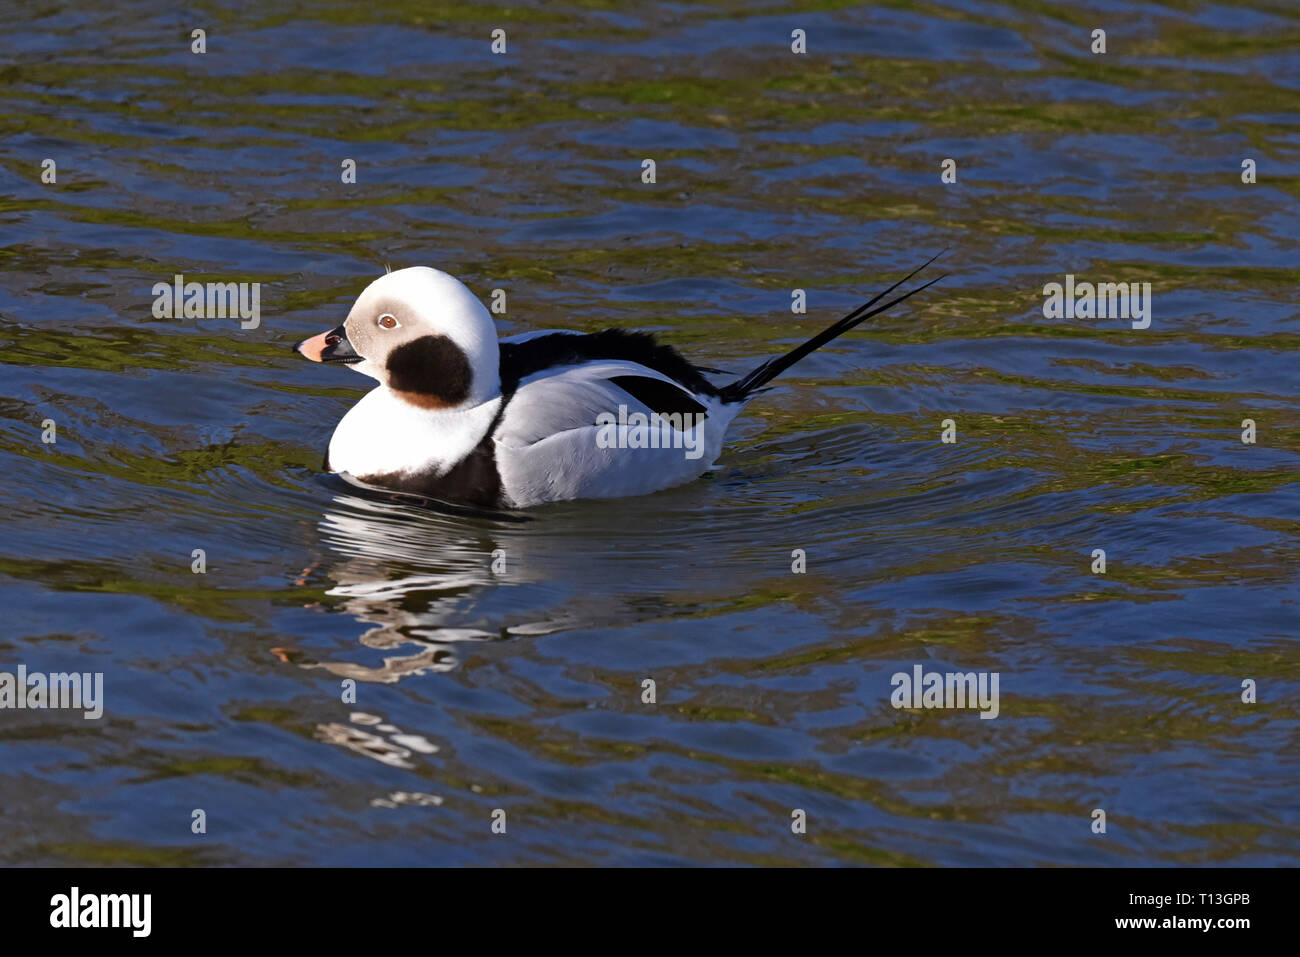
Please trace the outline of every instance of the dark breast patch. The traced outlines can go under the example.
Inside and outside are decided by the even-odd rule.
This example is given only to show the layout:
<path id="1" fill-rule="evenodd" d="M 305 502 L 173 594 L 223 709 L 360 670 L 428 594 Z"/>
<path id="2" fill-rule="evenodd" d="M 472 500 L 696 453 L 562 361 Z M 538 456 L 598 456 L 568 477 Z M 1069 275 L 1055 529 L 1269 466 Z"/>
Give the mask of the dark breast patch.
<path id="1" fill-rule="evenodd" d="M 420 495 L 446 502 L 492 509 L 505 508 L 501 478 L 495 460 L 495 447 L 490 431 L 473 451 L 449 470 L 441 475 L 431 470 L 422 472 L 370 474 L 356 477 L 366 484 L 392 490 Z"/>

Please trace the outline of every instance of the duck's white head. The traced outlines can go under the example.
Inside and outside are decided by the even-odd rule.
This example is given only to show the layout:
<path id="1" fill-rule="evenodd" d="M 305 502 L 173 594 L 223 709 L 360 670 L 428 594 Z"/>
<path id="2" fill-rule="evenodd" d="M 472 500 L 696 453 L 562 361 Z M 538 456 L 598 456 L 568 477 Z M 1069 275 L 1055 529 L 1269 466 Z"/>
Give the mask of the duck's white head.
<path id="1" fill-rule="evenodd" d="M 451 275 L 428 267 L 413 267 L 391 272 L 375 280 L 360 294 L 343 325 L 299 342 L 294 349 L 315 362 L 339 362 L 376 379 L 409 404 L 426 409 L 454 409 L 475 407 L 499 395 L 499 345 L 491 314 L 466 286 Z"/>

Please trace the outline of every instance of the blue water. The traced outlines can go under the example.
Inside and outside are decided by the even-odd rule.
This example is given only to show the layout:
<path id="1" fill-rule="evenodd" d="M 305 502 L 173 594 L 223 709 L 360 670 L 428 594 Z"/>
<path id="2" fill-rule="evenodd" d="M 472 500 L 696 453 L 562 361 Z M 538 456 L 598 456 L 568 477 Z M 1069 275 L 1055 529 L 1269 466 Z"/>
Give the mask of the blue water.
<path id="1" fill-rule="evenodd" d="M 0 710 L 0 861 L 12 864 L 449 864 L 1294 865 L 1300 857 L 1297 619 L 1300 311 L 1300 10 L 1288 4 L 935 2 L 872 7 L 762 3 L 483 6 L 426 2 L 104 6 L 17 2 L 0 12 L 0 609 L 0 672 L 102 672 L 105 712 Z M 804 339 L 943 248 L 947 280 L 791 369 L 736 422 L 716 472 L 688 486 L 637 499 L 552 505 L 521 516 L 468 515 L 366 496 L 319 472 L 328 435 L 367 381 L 293 356 L 290 343 L 339 323 L 357 294 L 387 266 L 433 265 L 509 298 L 502 335 L 543 328 L 655 330 L 701 364 L 742 371 Z M 891 675 L 913 669 L 999 673 L 1000 713 L 893 708 Z M 1043 285 L 1078 279 L 1152 283 L 1151 328 L 1116 319 L 1045 319 Z M 190 280 L 261 283 L 262 321 L 153 318 L 153 283 Z M 192 28 L 207 29 L 207 53 L 190 52 Z M 789 311 L 794 288 L 807 291 L 807 315 Z M 808 54 L 790 52 L 793 29 L 806 30 Z M 940 182 L 943 159 L 957 159 L 957 183 Z M 494 28 L 507 31 L 507 54 L 490 53 Z M 357 160 L 357 183 L 339 181 L 343 159 Z"/>

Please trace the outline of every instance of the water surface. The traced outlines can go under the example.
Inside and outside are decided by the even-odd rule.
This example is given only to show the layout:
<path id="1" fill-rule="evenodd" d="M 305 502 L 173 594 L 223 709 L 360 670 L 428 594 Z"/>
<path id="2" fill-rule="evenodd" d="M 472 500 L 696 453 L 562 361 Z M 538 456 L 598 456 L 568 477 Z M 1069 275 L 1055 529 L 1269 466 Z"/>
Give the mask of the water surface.
<path id="1" fill-rule="evenodd" d="M 1300 17 L 1292 4 L 931 2 L 532 5 L 308 3 L 112 7 L 20 2 L 0 13 L 0 471 L 5 476 L 0 554 L 0 670 L 104 672 L 106 715 L 0 711 L 0 861 L 19 864 L 1291 864 L 1299 859 L 1297 600 L 1300 118 Z M 332 426 L 367 387 L 358 375 L 301 361 L 287 346 L 336 323 L 384 266 L 435 265 L 509 299 L 502 335 L 544 328 L 654 330 L 702 363 L 742 371 L 795 344 L 944 247 L 946 281 L 790 370 L 736 422 L 717 470 L 694 484 L 639 499 L 547 506 L 524 517 L 465 515 L 364 496 L 318 471 Z M 914 667 L 1000 673 L 1000 715 L 893 709 L 890 676 Z M 1044 319 L 1042 286 L 1065 277 L 1152 283 L 1153 323 Z M 262 283 L 262 322 L 153 319 L 153 283 L 187 279 Z M 190 53 L 190 29 L 202 26 L 209 52 Z M 807 31 L 808 55 L 789 52 L 793 29 Z M 808 812 L 808 834 L 791 834 L 792 809 Z M 1089 52 L 1094 28 L 1107 29 L 1108 53 Z M 494 28 L 507 30 L 507 55 L 490 54 Z M 807 315 L 789 311 L 794 288 L 807 291 Z M 43 158 L 57 160 L 57 184 L 41 183 Z M 1242 159 L 1257 161 L 1258 183 L 1241 183 Z M 343 159 L 357 160 L 357 183 L 339 181 Z M 1092 809 L 1106 809 L 1107 834 L 1092 834 Z M 190 833 L 193 809 L 206 810 L 207 834 Z M 1243 680 L 1258 682 L 1258 703 L 1241 703 Z M 657 183 L 641 182 L 642 159 L 657 161 Z"/>

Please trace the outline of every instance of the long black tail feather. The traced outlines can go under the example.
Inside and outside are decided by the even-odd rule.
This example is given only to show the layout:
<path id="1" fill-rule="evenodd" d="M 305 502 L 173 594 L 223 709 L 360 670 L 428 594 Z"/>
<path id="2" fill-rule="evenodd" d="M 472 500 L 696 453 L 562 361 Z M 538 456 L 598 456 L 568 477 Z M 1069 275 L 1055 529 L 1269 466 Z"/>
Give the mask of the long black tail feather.
<path id="1" fill-rule="evenodd" d="M 718 393 L 724 402 L 737 402 L 744 401 L 786 369 L 819 348 L 865 321 L 885 311 L 943 279 L 946 275 L 941 275 L 879 306 L 878 302 L 931 264 L 944 253 L 941 252 L 822 332 L 784 355 L 769 359 L 735 382 L 721 388 Z"/>

